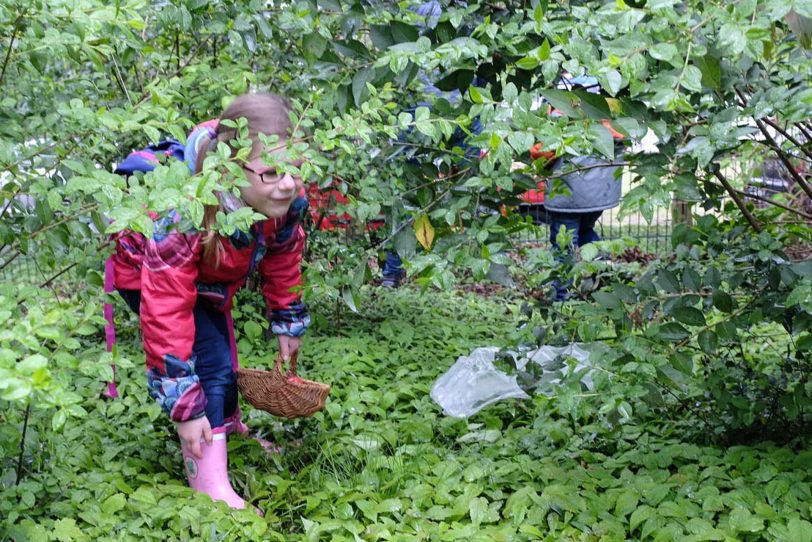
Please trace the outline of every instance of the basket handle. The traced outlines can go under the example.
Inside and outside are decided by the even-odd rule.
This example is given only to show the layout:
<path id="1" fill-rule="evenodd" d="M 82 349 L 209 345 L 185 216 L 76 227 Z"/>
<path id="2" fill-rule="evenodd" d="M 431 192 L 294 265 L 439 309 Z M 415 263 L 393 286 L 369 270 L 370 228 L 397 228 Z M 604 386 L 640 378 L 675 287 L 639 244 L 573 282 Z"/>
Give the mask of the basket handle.
<path id="1" fill-rule="evenodd" d="M 298 350 L 291 355 L 289 363 L 289 367 L 287 371 L 287 375 L 292 376 L 297 376 L 297 366 Z M 281 374 L 285 374 L 284 367 L 284 361 L 280 352 L 276 357 L 274 369 Z"/>

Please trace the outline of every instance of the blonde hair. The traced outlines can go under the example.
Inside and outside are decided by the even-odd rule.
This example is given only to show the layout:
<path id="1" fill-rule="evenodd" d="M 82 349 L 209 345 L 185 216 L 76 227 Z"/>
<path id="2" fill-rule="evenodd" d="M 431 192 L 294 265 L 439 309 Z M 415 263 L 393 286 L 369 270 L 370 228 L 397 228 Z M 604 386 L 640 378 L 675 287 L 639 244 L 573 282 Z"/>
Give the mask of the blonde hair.
<path id="1" fill-rule="evenodd" d="M 259 157 L 263 149 L 263 145 L 259 138 L 259 133 L 268 136 L 278 135 L 280 141 L 287 138 L 292 127 L 290 116 L 291 106 L 286 100 L 272 93 L 245 94 L 236 98 L 224 111 L 218 120 L 235 120 L 245 118 L 247 122 L 248 136 L 252 143 L 252 149 L 249 160 Z M 203 225 L 204 233 L 201 240 L 204 260 L 219 268 L 220 256 L 223 249 L 222 242 L 214 228 L 217 213 L 220 209 L 220 205 L 207 205 L 204 210 Z M 237 129 L 227 126 L 220 122 L 215 132 L 215 139 L 202 138 L 195 165 L 195 173 L 202 171 L 205 159 L 209 151 L 215 149 L 220 142 L 227 144 L 234 156 L 237 149 L 232 146 L 231 141 L 237 138 Z"/>

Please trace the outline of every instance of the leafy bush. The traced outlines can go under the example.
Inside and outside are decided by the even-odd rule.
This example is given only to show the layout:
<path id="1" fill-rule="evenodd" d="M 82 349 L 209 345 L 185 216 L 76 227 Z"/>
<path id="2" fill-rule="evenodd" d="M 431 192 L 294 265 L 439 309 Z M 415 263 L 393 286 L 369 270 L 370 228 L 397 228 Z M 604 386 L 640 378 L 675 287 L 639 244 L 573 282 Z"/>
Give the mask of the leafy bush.
<path id="1" fill-rule="evenodd" d="M 539 314 L 534 332 L 540 343 L 600 342 L 603 367 L 601 393 L 591 399 L 591 409 L 607 413 L 604 430 L 610 433 L 633 418 L 654 419 L 664 415 L 675 420 L 690 418 L 696 429 L 694 438 L 708 442 L 751 442 L 767 438 L 787 442 L 809 436 L 810 368 L 810 281 L 812 266 L 809 261 L 794 262 L 785 255 L 780 231 L 772 230 L 753 235 L 747 225 L 710 216 L 701 217 L 693 227 L 679 225 L 673 231 L 674 254 L 643 268 L 590 259 L 597 253 L 594 249 L 570 273 L 576 277 L 575 288 L 588 303 L 559 307 L 541 292 L 541 300 L 525 308 L 525 315 Z M 537 278 L 545 280 L 557 275 L 554 265 Z"/>

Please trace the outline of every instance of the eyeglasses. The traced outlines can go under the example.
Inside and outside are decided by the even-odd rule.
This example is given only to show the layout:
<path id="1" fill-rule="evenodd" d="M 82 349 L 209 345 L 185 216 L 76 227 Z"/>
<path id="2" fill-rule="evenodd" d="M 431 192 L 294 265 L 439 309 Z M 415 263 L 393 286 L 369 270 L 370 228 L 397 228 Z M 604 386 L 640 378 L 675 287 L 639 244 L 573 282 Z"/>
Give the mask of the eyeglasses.
<path id="1" fill-rule="evenodd" d="M 280 174 L 277 170 L 276 166 L 267 166 L 256 168 L 250 166 L 245 163 L 242 168 L 258 176 L 260 180 L 263 184 L 275 184 L 279 182 L 286 172 L 284 171 Z M 299 168 L 303 162 L 299 160 L 294 162 L 286 164 L 287 165 Z M 291 175 L 295 175 L 293 172 Z"/>

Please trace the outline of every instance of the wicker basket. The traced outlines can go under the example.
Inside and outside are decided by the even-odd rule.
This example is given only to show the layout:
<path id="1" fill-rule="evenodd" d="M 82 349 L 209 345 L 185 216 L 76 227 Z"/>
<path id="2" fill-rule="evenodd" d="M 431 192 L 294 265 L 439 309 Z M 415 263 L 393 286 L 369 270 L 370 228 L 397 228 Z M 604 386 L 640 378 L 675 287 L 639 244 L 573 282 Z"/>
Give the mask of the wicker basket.
<path id="1" fill-rule="evenodd" d="M 274 368 L 268 371 L 255 369 L 241 368 L 237 370 L 237 384 L 242 395 L 251 405 L 274 415 L 291 419 L 310 416 L 322 409 L 330 390 L 330 385 L 300 378 L 296 373 L 297 357 L 299 353 L 294 353 L 291 359 L 289 370 L 285 373 L 281 356 L 277 356 Z"/>

